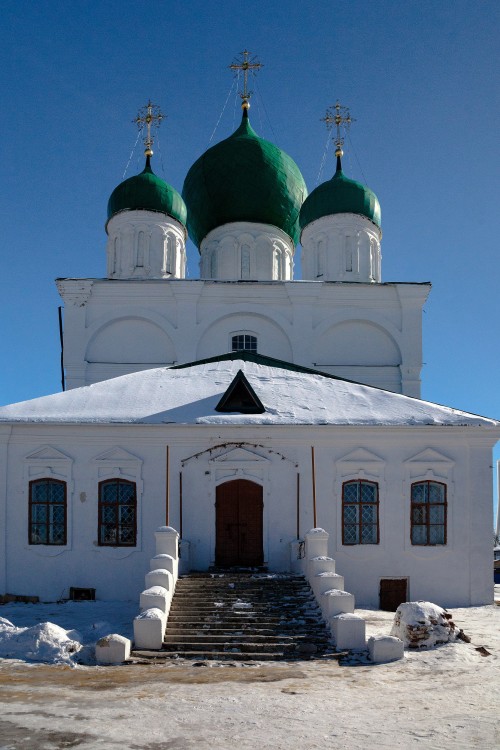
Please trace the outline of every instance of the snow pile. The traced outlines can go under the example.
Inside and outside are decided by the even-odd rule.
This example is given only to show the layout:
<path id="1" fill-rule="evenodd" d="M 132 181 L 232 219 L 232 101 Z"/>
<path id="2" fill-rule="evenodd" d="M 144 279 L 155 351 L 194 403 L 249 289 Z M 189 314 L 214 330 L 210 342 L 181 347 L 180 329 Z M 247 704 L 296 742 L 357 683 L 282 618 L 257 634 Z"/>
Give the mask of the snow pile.
<path id="1" fill-rule="evenodd" d="M 390 635 L 402 640 L 406 648 L 414 649 L 421 648 L 429 648 L 456 640 L 460 632 L 452 621 L 452 615 L 445 609 L 433 603 L 424 601 L 407 602 L 400 605 L 396 611 Z"/>
<path id="2" fill-rule="evenodd" d="M 21 659 L 34 662 L 64 663 L 71 664 L 73 655 L 83 647 L 79 640 L 79 634 L 75 631 L 67 631 L 55 624 L 50 622 L 39 623 L 30 627 L 17 627 L 6 618 L 0 618 L 0 658 L 6 658 Z"/>

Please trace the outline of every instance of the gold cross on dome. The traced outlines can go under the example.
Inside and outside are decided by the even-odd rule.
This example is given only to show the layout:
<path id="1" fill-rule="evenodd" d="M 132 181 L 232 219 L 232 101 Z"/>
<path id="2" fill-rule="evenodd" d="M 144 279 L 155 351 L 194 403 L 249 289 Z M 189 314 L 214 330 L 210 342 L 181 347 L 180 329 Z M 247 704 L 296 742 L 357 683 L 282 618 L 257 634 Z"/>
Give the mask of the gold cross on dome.
<path id="1" fill-rule="evenodd" d="M 326 123 L 328 130 L 332 130 L 335 126 L 336 132 L 333 138 L 336 146 L 336 156 L 342 156 L 343 152 L 342 147 L 344 143 L 344 137 L 341 133 L 341 128 L 344 127 L 344 134 L 348 131 L 352 122 L 355 122 L 355 119 L 351 117 L 348 107 L 341 105 L 338 100 L 335 104 L 331 106 L 327 109 L 326 116 L 321 120 Z"/>
<path id="2" fill-rule="evenodd" d="M 161 122 L 165 117 L 161 112 L 159 106 L 154 104 L 148 99 L 148 104 L 140 109 L 137 116 L 133 121 L 137 124 L 140 131 L 146 126 L 146 137 L 144 138 L 145 150 L 145 156 L 153 156 L 152 146 L 154 141 L 151 131 L 151 128 L 158 128 Z"/>
<path id="3" fill-rule="evenodd" d="M 255 76 L 255 71 L 259 70 L 264 66 L 259 62 L 257 61 L 255 56 L 249 60 L 249 53 L 246 49 L 240 54 L 240 58 L 237 59 L 228 67 L 234 71 L 243 71 L 243 91 L 239 93 L 242 100 L 242 108 L 249 108 L 249 99 L 253 92 L 248 90 L 248 79 L 249 71 Z"/>

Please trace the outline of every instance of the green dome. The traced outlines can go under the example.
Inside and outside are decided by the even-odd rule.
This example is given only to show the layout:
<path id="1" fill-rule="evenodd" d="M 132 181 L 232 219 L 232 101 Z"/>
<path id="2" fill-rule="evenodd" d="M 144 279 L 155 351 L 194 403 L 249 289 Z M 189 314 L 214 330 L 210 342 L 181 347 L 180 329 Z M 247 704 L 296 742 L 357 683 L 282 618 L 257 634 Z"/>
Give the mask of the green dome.
<path id="1" fill-rule="evenodd" d="M 211 230 L 231 222 L 245 221 L 268 224 L 279 228 L 297 242 L 299 232 L 298 219 L 301 206 L 307 194 L 305 182 L 295 162 L 275 145 L 257 136 L 251 126 L 245 108 L 241 124 L 230 137 L 207 150 L 189 170 L 184 183 L 182 194 L 188 208 L 188 233 L 197 247 Z"/>
<path id="2" fill-rule="evenodd" d="M 339 213 L 349 213 L 363 215 L 380 227 L 381 223 L 381 211 L 379 202 L 375 194 L 367 187 L 358 182 L 348 178 L 344 175 L 341 168 L 340 159 L 338 159 L 336 172 L 333 178 L 315 188 L 305 201 L 300 212 L 300 225 L 301 229 L 319 218 Z"/>
<path id="3" fill-rule="evenodd" d="M 127 179 L 118 185 L 112 193 L 108 201 L 107 214 L 108 220 L 117 213 L 124 210 L 143 210 L 154 211 L 167 214 L 178 221 L 186 227 L 187 210 L 184 201 L 176 190 L 153 173 L 148 155 L 145 168 L 141 173 Z"/>

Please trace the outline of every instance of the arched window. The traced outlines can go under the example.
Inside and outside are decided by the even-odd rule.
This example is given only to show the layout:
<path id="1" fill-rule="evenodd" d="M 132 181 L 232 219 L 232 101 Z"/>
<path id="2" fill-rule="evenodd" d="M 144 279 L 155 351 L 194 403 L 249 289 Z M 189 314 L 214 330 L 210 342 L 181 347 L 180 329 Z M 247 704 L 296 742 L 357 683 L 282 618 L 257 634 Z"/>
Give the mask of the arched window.
<path id="1" fill-rule="evenodd" d="M 37 480 L 31 481 L 29 485 L 29 544 L 52 545 L 66 545 L 66 523 L 67 515 L 66 482 L 47 478 Z"/>
<path id="2" fill-rule="evenodd" d="M 173 265 L 173 261 L 175 254 L 175 238 L 168 234 L 167 238 L 166 249 L 165 268 L 165 272 L 171 274 L 173 273 L 172 269 Z"/>
<path id="3" fill-rule="evenodd" d="M 116 478 L 104 481 L 99 483 L 99 498 L 98 545 L 103 546 L 136 546 L 137 511 L 136 486 L 134 482 Z"/>
<path id="4" fill-rule="evenodd" d="M 369 544 L 379 544 L 379 500 L 378 483 L 364 480 L 353 480 L 344 483 L 342 490 L 342 541 L 344 545 Z"/>
<path id="5" fill-rule="evenodd" d="M 145 260 L 146 236 L 144 231 L 140 231 L 138 235 L 137 246 L 137 258 L 136 267 L 143 267 Z"/>
<path id="6" fill-rule="evenodd" d="M 414 482 L 411 487 L 411 544 L 416 545 L 445 545 L 447 540 L 447 507 L 446 486 L 443 482 L 427 481 Z"/>
<path id="7" fill-rule="evenodd" d="M 241 279 L 250 279 L 250 247 L 246 244 L 241 246 Z"/>
<path id="8" fill-rule="evenodd" d="M 240 351 L 248 351 L 256 353 L 257 351 L 257 337 L 253 335 L 245 333 L 239 333 L 232 336 L 231 342 L 232 350 L 233 352 Z"/>

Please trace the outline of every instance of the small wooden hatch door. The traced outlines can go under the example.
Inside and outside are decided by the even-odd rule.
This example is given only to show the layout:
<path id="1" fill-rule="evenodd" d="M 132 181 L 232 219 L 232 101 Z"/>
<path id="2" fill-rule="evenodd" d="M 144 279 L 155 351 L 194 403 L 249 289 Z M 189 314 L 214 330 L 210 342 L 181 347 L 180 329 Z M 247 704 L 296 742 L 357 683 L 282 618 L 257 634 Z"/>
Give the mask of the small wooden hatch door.
<path id="1" fill-rule="evenodd" d="M 387 611 L 395 611 L 401 603 L 408 601 L 408 578 L 400 578 L 388 579 L 380 579 L 380 609 Z"/>
<path id="2" fill-rule="evenodd" d="M 263 564 L 263 491 L 261 486 L 257 483 L 242 479 L 238 479 L 223 483 L 216 488 L 216 544 L 215 559 L 216 565 L 227 567 L 255 567 Z"/>

